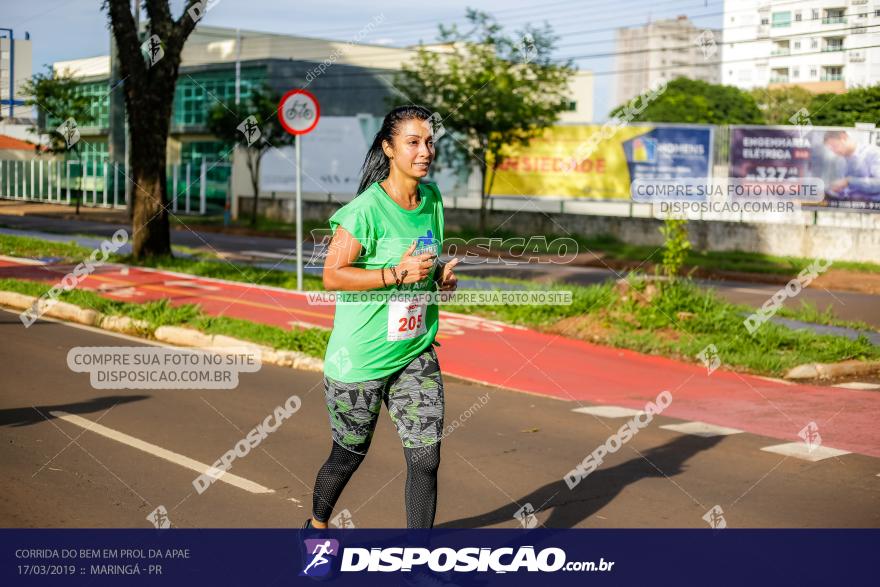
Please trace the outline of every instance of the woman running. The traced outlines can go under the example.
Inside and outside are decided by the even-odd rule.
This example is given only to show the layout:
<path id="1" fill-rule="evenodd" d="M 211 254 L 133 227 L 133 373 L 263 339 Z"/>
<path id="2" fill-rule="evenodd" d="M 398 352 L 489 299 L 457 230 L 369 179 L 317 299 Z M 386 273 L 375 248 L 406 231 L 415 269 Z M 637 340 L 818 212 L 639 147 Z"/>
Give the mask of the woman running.
<path id="1" fill-rule="evenodd" d="M 443 380 L 434 347 L 438 326 L 438 305 L 424 301 L 379 301 L 343 303 L 354 295 L 341 293 L 325 357 L 324 386 L 333 439 L 330 455 L 318 473 L 314 488 L 312 517 L 306 520 L 303 528 L 326 528 L 337 500 L 368 451 L 383 402 L 401 439 L 407 466 L 405 497 L 408 528 L 431 528 L 434 523 L 444 410 Z M 337 211 L 329 220 L 333 235 L 324 265 L 323 280 L 325 290 L 345 292 L 370 290 L 419 292 L 455 290 L 458 281 L 452 270 L 458 258 L 445 264 L 438 262 L 444 227 L 442 199 L 436 184 L 419 182 L 427 175 L 435 154 L 430 110 L 412 105 L 393 109 L 385 117 L 365 159 L 357 197 Z"/>

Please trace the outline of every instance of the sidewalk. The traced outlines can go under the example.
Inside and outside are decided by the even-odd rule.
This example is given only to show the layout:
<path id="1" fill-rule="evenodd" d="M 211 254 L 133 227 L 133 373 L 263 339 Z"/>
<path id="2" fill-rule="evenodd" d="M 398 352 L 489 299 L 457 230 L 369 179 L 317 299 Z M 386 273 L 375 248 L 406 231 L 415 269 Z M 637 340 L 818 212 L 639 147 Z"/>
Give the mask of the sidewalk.
<path id="1" fill-rule="evenodd" d="M 0 215 L 19 216 L 35 215 L 63 219 L 113 223 L 129 223 L 126 209 L 97 208 L 81 206 L 79 216 L 75 211 L 75 206 L 59 204 L 26 202 L 0 199 Z"/>
<path id="2" fill-rule="evenodd" d="M 880 393 L 803 385 L 793 385 L 718 369 L 710 375 L 704 367 L 537 332 L 472 316 L 441 312 L 439 357 L 445 374 L 491 385 L 586 404 L 599 404 L 641 409 L 661 391 L 669 389 L 674 399 L 663 415 L 728 427 L 793 442 L 800 442 L 799 432 L 811 422 L 817 423 L 824 446 L 880 457 L 880 432 L 875 422 L 880 411 Z M 137 303 L 166 298 L 173 304 L 198 303 L 207 314 L 229 316 L 287 328 L 301 326 L 332 327 L 333 307 L 309 305 L 304 294 L 282 289 L 191 276 L 171 272 L 115 265 L 101 267 L 79 286 L 98 291 L 110 298 Z M 0 261 L 0 276 L 56 282 L 71 269 L 72 265 L 25 265 L 10 261 Z M 590 418 L 584 425 L 594 425 Z"/>

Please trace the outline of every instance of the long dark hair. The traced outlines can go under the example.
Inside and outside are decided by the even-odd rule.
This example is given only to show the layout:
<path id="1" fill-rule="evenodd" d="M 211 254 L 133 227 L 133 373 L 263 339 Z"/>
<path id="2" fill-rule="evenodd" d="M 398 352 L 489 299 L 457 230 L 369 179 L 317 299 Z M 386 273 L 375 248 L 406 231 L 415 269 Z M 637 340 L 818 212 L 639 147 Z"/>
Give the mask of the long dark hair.
<path id="1" fill-rule="evenodd" d="M 405 105 L 393 109 L 385 116 L 381 128 L 377 133 L 363 163 L 361 171 L 362 176 L 356 195 L 360 194 L 376 181 L 381 181 L 388 177 L 390 170 L 390 162 L 383 150 L 382 145 L 383 141 L 392 142 L 392 138 L 399 132 L 399 124 L 403 121 L 416 119 L 421 120 L 430 120 L 431 112 L 422 106 L 412 105 Z"/>

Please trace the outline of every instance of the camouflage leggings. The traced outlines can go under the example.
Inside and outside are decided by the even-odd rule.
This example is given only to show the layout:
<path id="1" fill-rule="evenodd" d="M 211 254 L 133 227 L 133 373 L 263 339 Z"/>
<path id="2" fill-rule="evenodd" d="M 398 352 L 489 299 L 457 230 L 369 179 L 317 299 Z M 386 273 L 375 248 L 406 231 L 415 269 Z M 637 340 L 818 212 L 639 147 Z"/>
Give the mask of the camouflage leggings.
<path id="1" fill-rule="evenodd" d="M 346 383 L 324 377 L 325 397 L 329 413 L 333 439 L 336 443 L 353 452 L 364 455 L 369 448 L 383 401 L 405 448 L 419 448 L 429 446 L 440 440 L 443 427 L 444 405 L 443 386 L 440 369 L 434 346 L 431 345 L 404 368 L 389 376 L 378 379 L 352 383 Z"/>

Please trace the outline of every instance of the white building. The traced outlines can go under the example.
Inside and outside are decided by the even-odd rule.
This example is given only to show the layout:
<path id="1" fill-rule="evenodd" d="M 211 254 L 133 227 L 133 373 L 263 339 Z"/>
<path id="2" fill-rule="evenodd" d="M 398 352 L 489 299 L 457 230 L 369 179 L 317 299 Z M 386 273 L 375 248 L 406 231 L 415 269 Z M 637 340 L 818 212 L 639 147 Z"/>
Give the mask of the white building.
<path id="1" fill-rule="evenodd" d="M 880 0 L 869 0 L 725 0 L 723 21 L 722 82 L 744 88 L 798 85 L 811 91 L 840 93 L 854 87 L 872 85 L 880 80 Z"/>
<path id="2" fill-rule="evenodd" d="M 715 39 L 720 39 L 719 31 L 697 28 L 685 15 L 674 19 L 658 20 L 641 27 L 616 29 L 615 63 L 616 81 L 614 104 L 618 105 L 665 81 L 680 77 L 684 77 L 715 83 L 720 82 L 719 53 Z"/>

